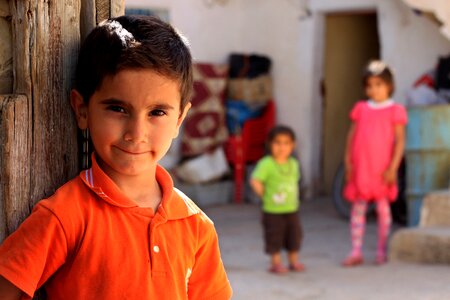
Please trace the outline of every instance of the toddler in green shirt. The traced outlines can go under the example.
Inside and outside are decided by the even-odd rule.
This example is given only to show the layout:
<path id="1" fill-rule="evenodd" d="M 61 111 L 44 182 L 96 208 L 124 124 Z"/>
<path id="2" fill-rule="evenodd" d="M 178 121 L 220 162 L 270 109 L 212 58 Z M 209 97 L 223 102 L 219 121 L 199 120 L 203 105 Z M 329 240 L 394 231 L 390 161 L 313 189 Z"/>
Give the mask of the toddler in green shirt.
<path id="1" fill-rule="evenodd" d="M 291 128 L 284 126 L 277 126 L 270 131 L 267 143 L 270 153 L 259 161 L 251 176 L 250 185 L 257 195 L 262 198 L 263 224 L 265 244 L 265 252 L 271 256 L 271 265 L 268 272 L 279 274 L 287 273 L 289 270 L 299 272 L 304 271 L 304 265 L 299 262 L 299 253 L 302 237 L 302 231 L 299 214 L 299 189 L 298 185 L 300 177 L 299 165 L 298 160 L 291 156 L 295 146 L 295 135 Z M 283 266 L 280 253 L 283 248 L 288 251 L 289 269 Z"/>

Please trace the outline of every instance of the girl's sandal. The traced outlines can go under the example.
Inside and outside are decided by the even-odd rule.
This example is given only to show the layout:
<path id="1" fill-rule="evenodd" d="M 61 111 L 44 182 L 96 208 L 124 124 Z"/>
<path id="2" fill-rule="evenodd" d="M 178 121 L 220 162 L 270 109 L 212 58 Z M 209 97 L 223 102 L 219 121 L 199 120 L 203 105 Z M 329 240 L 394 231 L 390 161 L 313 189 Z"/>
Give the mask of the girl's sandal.
<path id="1" fill-rule="evenodd" d="M 305 268 L 304 264 L 298 262 L 294 264 L 292 264 L 289 266 L 289 270 L 295 272 L 302 272 L 306 269 Z"/>
<path id="2" fill-rule="evenodd" d="M 347 267 L 352 267 L 360 265 L 363 263 L 363 259 L 362 256 L 349 256 L 342 262 L 342 266 Z"/>
<path id="3" fill-rule="evenodd" d="M 288 272 L 288 269 L 282 265 L 280 264 L 276 265 L 272 265 L 270 269 L 268 270 L 270 273 L 279 274 L 284 274 Z"/>

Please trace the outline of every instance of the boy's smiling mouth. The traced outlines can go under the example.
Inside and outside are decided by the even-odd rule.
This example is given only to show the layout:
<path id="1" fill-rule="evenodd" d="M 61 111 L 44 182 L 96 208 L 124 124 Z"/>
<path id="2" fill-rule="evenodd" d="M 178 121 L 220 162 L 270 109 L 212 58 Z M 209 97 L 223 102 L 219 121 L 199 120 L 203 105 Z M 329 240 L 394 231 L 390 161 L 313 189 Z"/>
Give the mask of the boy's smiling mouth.
<path id="1" fill-rule="evenodd" d="M 138 150 L 126 149 L 119 147 L 115 146 L 115 148 L 116 148 L 122 152 L 123 152 L 130 155 L 137 155 L 135 156 L 147 154 L 152 151 L 148 150 Z"/>

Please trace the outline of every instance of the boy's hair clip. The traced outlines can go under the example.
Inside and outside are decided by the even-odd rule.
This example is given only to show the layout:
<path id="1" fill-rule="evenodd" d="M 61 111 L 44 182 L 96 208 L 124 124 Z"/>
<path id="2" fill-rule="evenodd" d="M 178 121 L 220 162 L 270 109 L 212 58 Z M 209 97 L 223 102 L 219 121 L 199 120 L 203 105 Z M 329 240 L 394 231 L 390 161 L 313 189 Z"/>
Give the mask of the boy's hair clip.
<path id="1" fill-rule="evenodd" d="M 367 72 L 373 75 L 379 75 L 387 69 L 389 70 L 389 68 L 383 61 L 377 60 L 373 60 L 375 61 L 370 62 L 368 66 L 367 67 Z"/>
<path id="2" fill-rule="evenodd" d="M 104 20 L 98 25 L 101 26 L 107 27 L 107 28 L 110 33 L 114 33 L 118 36 L 122 43 L 122 46 L 125 47 L 136 46 L 140 44 L 134 37 L 132 33 L 131 33 L 127 30 L 118 22 L 114 20 Z"/>

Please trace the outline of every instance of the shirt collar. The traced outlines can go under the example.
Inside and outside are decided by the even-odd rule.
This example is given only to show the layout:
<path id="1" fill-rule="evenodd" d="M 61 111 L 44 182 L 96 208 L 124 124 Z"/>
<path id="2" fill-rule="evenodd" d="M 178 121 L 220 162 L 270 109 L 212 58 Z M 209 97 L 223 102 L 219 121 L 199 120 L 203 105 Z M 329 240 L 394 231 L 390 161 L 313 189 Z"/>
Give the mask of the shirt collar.
<path id="1" fill-rule="evenodd" d="M 162 191 L 162 198 L 161 203 L 156 213 L 161 215 L 165 219 L 169 220 L 186 218 L 192 215 L 200 213 L 200 209 L 184 194 L 180 191 L 174 188 L 172 179 L 169 173 L 162 167 L 157 164 L 156 173 L 156 179 Z M 138 207 L 138 205 L 123 194 L 114 182 L 99 166 L 93 152 L 92 157 L 92 168 L 84 170 L 79 175 L 82 181 L 100 198 L 104 201 L 114 206 L 124 208 L 129 208 Z"/>
<path id="2" fill-rule="evenodd" d="M 393 105 L 394 103 L 394 101 L 390 98 L 380 103 L 375 101 L 371 99 L 368 100 L 367 103 L 370 108 L 377 109 L 382 109 Z"/>

